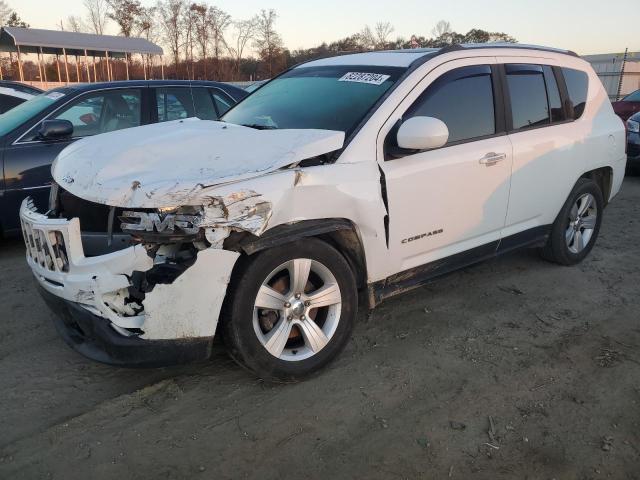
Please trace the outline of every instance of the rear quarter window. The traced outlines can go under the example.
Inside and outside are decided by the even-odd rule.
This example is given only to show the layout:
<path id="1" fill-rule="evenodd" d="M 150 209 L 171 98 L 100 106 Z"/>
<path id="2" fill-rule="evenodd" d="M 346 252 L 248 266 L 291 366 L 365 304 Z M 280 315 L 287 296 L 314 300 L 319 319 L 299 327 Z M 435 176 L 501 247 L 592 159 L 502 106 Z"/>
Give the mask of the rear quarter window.
<path id="1" fill-rule="evenodd" d="M 567 88 L 568 94 L 573 106 L 573 118 L 578 119 L 583 115 L 586 103 L 588 88 L 588 77 L 586 72 L 569 68 L 563 67 L 562 70 Z"/>

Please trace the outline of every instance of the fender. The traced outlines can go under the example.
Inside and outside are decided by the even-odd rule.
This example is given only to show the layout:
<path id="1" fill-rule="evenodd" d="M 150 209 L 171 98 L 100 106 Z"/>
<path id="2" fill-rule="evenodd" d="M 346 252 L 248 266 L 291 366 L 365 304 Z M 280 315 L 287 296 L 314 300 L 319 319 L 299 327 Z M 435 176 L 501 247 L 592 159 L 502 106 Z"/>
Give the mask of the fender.
<path id="1" fill-rule="evenodd" d="M 241 241 L 239 246 L 246 254 L 251 255 L 260 251 L 277 246 L 283 245 L 302 238 L 308 237 L 312 237 L 342 230 L 355 230 L 352 222 L 345 219 L 335 218 L 327 219 L 305 220 L 293 223 L 279 225 L 268 230 L 259 237 L 252 236 L 248 237 Z"/>

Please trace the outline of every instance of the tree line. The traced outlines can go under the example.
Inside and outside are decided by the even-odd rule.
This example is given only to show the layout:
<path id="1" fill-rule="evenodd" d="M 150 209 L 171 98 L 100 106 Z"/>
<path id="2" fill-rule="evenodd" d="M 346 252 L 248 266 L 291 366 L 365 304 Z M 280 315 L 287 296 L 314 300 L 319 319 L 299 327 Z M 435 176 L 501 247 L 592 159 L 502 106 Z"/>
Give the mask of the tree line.
<path id="1" fill-rule="evenodd" d="M 126 37 L 142 37 L 165 48 L 165 76 L 172 78 L 238 81 L 270 78 L 287 68 L 301 62 L 337 54 L 388 49 L 428 47 L 440 47 L 458 43 L 482 43 L 492 41 L 516 42 L 514 38 L 504 33 L 473 29 L 464 34 L 455 32 L 447 21 L 439 21 L 428 36 L 414 34 L 409 38 L 393 35 L 395 30 L 390 22 L 380 22 L 339 40 L 304 49 L 287 49 L 276 27 L 278 15 L 274 9 L 263 9 L 252 17 L 237 20 L 217 6 L 202 2 L 190 2 L 186 0 L 160 0 L 153 6 L 143 6 L 139 0 L 83 0 L 84 14 L 71 15 L 59 22 L 59 29 L 77 32 L 106 34 L 109 23 L 114 22 L 119 34 Z M 0 0 L 0 25 L 30 27 L 4 1 Z M 141 78 L 145 66 L 145 57 L 135 56 L 127 58 L 132 78 Z M 55 69 L 53 62 L 45 66 L 51 74 L 54 79 Z M 37 72 L 37 66 L 25 64 L 25 71 Z"/>

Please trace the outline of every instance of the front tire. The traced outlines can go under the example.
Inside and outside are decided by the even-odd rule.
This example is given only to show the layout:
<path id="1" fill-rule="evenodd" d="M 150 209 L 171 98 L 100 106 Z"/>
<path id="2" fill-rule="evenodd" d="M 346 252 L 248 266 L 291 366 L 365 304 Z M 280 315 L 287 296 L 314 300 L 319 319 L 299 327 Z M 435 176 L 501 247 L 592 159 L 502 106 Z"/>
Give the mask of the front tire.
<path id="1" fill-rule="evenodd" d="M 349 339 L 357 313 L 357 292 L 353 273 L 347 261 L 335 248 L 316 238 L 306 238 L 244 258 L 233 277 L 221 327 L 224 341 L 232 358 L 266 380 L 292 381 L 297 380 L 321 368 L 338 355 Z"/>
<path id="2" fill-rule="evenodd" d="M 574 265 L 580 262 L 589 254 L 595 243 L 600 229 L 604 206 L 603 195 L 597 183 L 591 179 L 581 178 L 576 184 L 553 224 L 551 232 L 546 245 L 541 251 L 542 257 L 550 261 L 564 265 Z"/>

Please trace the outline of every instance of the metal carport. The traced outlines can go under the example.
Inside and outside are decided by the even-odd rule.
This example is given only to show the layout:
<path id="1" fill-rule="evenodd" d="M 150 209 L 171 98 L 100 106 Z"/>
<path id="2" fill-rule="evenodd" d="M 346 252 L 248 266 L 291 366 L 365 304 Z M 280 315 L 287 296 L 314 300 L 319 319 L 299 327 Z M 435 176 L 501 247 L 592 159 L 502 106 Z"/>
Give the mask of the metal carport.
<path id="1" fill-rule="evenodd" d="M 128 79 L 129 75 L 128 66 L 128 55 L 133 54 L 147 55 L 150 59 L 154 56 L 160 56 L 162 75 L 164 79 L 163 51 L 161 47 L 143 38 L 126 37 L 106 35 L 98 35 L 65 31 L 12 27 L 3 27 L 0 31 L 0 51 L 17 53 L 20 80 L 24 81 L 22 62 L 22 54 L 38 54 L 38 68 L 42 79 L 42 59 L 45 54 L 51 54 L 64 57 L 65 71 L 67 84 L 69 79 L 67 55 L 73 55 L 85 58 L 86 76 L 91 82 L 91 75 L 88 58 L 105 57 L 108 66 L 110 58 L 125 58 Z M 58 81 L 62 82 L 60 68 L 58 62 Z M 77 76 L 79 80 L 80 76 L 78 63 L 76 63 Z M 94 60 L 94 80 L 96 79 L 95 64 Z M 111 80 L 110 68 L 106 69 Z M 0 80 L 3 75 L 0 69 Z M 46 69 L 44 81 L 46 81 Z"/>

